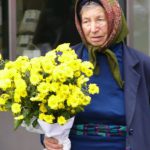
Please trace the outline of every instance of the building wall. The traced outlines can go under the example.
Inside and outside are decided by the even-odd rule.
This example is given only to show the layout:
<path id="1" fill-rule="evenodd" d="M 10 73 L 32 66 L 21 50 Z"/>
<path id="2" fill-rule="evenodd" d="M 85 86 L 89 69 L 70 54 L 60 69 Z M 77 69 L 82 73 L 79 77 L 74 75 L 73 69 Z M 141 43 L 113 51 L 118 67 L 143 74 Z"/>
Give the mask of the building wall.
<path id="1" fill-rule="evenodd" d="M 39 134 L 35 133 L 32 133 L 27 131 L 22 127 L 19 128 L 15 131 L 14 132 L 13 125 L 13 120 L 12 116 L 8 113 L 4 112 L 0 112 L 0 150 L 41 150 L 43 149 L 40 143 L 40 138 Z"/>

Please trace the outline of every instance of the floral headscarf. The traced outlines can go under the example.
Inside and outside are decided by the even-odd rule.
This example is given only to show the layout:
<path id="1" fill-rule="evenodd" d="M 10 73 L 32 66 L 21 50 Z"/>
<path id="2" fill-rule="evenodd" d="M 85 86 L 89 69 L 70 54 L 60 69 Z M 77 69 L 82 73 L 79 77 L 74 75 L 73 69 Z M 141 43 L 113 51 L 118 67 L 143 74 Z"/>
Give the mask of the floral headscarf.
<path id="1" fill-rule="evenodd" d="M 81 8 L 86 2 L 90 2 L 91 1 L 99 3 L 104 9 L 106 13 L 106 15 L 108 19 L 108 36 L 109 34 L 107 41 L 101 47 L 102 50 L 106 50 L 104 49 L 110 46 L 110 45 L 118 43 L 124 40 L 128 33 L 127 25 L 125 20 L 124 15 L 120 6 L 117 0 L 78 0 L 76 1 L 75 12 L 75 23 L 78 31 L 81 37 L 85 44 L 86 44 L 85 38 L 81 27 L 79 16 L 79 12 Z"/>
<path id="2" fill-rule="evenodd" d="M 85 44 L 88 49 L 89 53 L 90 60 L 93 64 L 95 67 L 95 72 L 99 72 L 96 70 L 98 69 L 96 59 L 96 54 L 99 50 L 99 52 L 103 52 L 107 57 L 111 71 L 114 77 L 118 84 L 122 89 L 123 85 L 123 82 L 121 78 L 119 67 L 116 56 L 115 55 L 112 50 L 109 49 L 109 47 L 118 43 L 119 43 L 125 39 L 128 33 L 128 30 L 124 15 L 120 6 L 117 0 L 78 0 L 76 1 L 75 10 L 75 23 L 78 31 L 84 44 Z M 105 10 L 108 22 L 108 37 L 104 44 L 99 47 L 96 47 L 88 44 L 84 36 L 83 31 L 81 27 L 80 16 L 79 18 L 80 11 L 82 7 L 85 3 L 89 2 L 92 1 L 100 4 L 104 9 Z"/>

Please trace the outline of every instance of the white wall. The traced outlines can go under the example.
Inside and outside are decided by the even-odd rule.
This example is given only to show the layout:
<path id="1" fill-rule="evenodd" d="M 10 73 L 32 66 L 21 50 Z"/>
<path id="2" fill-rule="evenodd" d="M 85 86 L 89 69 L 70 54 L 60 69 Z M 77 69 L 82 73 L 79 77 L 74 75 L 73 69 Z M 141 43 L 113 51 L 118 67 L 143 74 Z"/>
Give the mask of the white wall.
<path id="1" fill-rule="evenodd" d="M 16 131 L 14 131 L 13 126 L 13 120 L 12 116 L 8 113 L 4 112 L 0 112 L 0 150 L 42 150 L 42 147 L 40 143 L 40 138 L 39 134 L 35 133 L 32 133 L 27 131 L 23 128 L 21 127 Z"/>

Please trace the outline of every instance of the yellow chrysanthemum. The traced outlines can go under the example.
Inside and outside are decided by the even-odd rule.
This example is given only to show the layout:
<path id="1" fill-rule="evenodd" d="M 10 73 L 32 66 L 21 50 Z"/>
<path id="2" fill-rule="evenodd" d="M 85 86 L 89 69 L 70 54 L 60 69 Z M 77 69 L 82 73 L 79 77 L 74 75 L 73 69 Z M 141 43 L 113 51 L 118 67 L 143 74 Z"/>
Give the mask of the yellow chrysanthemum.
<path id="1" fill-rule="evenodd" d="M 21 104 L 15 103 L 13 103 L 11 107 L 12 112 L 16 114 L 16 113 L 20 113 L 21 111 Z"/>
<path id="2" fill-rule="evenodd" d="M 47 123 L 52 124 L 55 118 L 53 115 L 46 115 L 45 114 L 44 119 Z"/>
<path id="3" fill-rule="evenodd" d="M 88 77 L 91 77 L 93 74 L 93 70 L 85 68 L 85 69 L 81 71 Z"/>
<path id="4" fill-rule="evenodd" d="M 14 79 L 15 87 L 19 89 L 23 89 L 23 90 L 27 88 L 27 86 L 25 80 L 24 80 L 20 77 L 15 77 Z"/>
<path id="5" fill-rule="evenodd" d="M 63 53 L 63 51 L 71 49 L 69 46 L 70 46 L 70 43 L 66 43 L 62 44 L 58 46 L 57 45 L 56 51 L 62 51 Z"/>
<path id="6" fill-rule="evenodd" d="M 12 76 L 10 76 L 9 70 L 5 69 L 4 70 L 0 70 L 0 80 L 7 79 L 11 79 Z"/>
<path id="7" fill-rule="evenodd" d="M 61 125 L 64 125 L 67 121 L 64 116 L 61 116 L 57 118 L 57 123 Z"/>
<path id="8" fill-rule="evenodd" d="M 60 91 L 61 92 L 57 91 L 57 93 L 56 93 L 60 103 L 62 103 L 67 99 L 68 95 L 69 94 L 66 94 Z"/>
<path id="9" fill-rule="evenodd" d="M 7 100 L 1 97 L 0 98 L 0 105 L 5 105 Z"/>
<path id="10" fill-rule="evenodd" d="M 50 75 L 48 75 L 45 80 L 46 82 L 51 83 L 53 80 L 52 76 Z"/>
<path id="11" fill-rule="evenodd" d="M 18 92 L 15 88 L 14 97 L 14 102 L 19 103 L 21 102 L 21 96 L 19 92 L 18 94 Z"/>
<path id="12" fill-rule="evenodd" d="M 53 72 L 52 76 L 55 81 L 65 82 L 68 78 L 73 78 L 73 72 L 72 68 L 71 68 L 65 64 L 62 64 L 56 67 L 55 68 Z"/>
<path id="13" fill-rule="evenodd" d="M 5 105 L 7 101 L 10 97 L 8 94 L 2 94 L 0 97 L 0 105 Z"/>
<path id="14" fill-rule="evenodd" d="M 45 114 L 44 113 L 40 113 L 39 115 L 39 119 L 42 120 L 44 120 Z"/>
<path id="15" fill-rule="evenodd" d="M 26 56 L 19 56 L 13 63 L 15 64 L 13 66 L 19 71 L 23 70 L 21 69 L 23 65 L 24 67 L 26 63 L 29 62 L 29 58 Z"/>
<path id="16" fill-rule="evenodd" d="M 89 69 L 94 69 L 94 67 L 92 63 L 88 61 L 84 61 L 83 63 L 82 61 L 82 66 L 83 66 Z"/>
<path id="17" fill-rule="evenodd" d="M 44 77 L 40 74 L 35 72 L 32 72 L 30 77 L 30 81 L 33 85 L 37 85 L 43 78 Z"/>
<path id="18" fill-rule="evenodd" d="M 49 91 L 50 83 L 42 82 L 38 85 L 37 89 L 39 92 L 44 93 L 48 93 Z"/>
<path id="19" fill-rule="evenodd" d="M 24 64 L 24 63 L 29 61 L 29 58 L 26 56 L 19 56 L 16 60 L 15 62 L 19 62 L 23 64 Z"/>
<path id="20" fill-rule="evenodd" d="M 45 108 L 45 104 L 41 103 L 40 106 L 39 110 L 43 113 L 46 113 L 47 111 L 46 106 Z"/>
<path id="21" fill-rule="evenodd" d="M 59 82 L 52 82 L 50 85 L 49 89 L 51 92 L 55 92 L 58 91 L 60 84 Z"/>
<path id="22" fill-rule="evenodd" d="M 88 88 L 89 93 L 92 94 L 98 94 L 99 92 L 99 87 L 95 84 L 90 84 Z"/>
<path id="23" fill-rule="evenodd" d="M 64 93 L 62 94 L 68 95 L 70 93 L 70 89 L 69 85 L 61 84 L 59 90 L 59 92 Z"/>
<path id="24" fill-rule="evenodd" d="M 12 69 L 7 70 L 7 78 L 12 79 L 15 77 L 18 77 L 18 73 L 19 74 L 17 70 L 14 68 L 10 68 Z M 21 76 L 21 75 L 20 74 L 20 76 Z"/>
<path id="25" fill-rule="evenodd" d="M 50 74 L 54 71 L 53 70 L 55 67 L 54 63 L 52 62 L 50 58 L 46 58 L 42 60 L 41 65 L 43 69 L 44 72 Z"/>
<path id="26" fill-rule="evenodd" d="M 44 93 L 40 93 L 38 94 L 34 97 L 31 97 L 30 100 L 33 101 L 38 101 L 44 103 L 46 101 L 45 98 L 46 94 Z"/>
<path id="27" fill-rule="evenodd" d="M 0 106 L 0 111 L 7 111 L 6 107 L 4 106 Z"/>
<path id="28" fill-rule="evenodd" d="M 50 59 L 53 64 L 54 66 L 56 64 L 55 60 L 57 56 L 56 57 L 56 53 L 53 49 L 53 51 L 50 51 L 46 53 L 46 56 L 45 54 L 46 60 L 48 57 L 49 61 Z"/>
<path id="29" fill-rule="evenodd" d="M 2 79 L 4 80 L 0 80 L 0 89 L 4 90 L 5 91 L 9 88 L 11 88 L 11 79 Z"/>
<path id="30" fill-rule="evenodd" d="M 0 97 L 6 100 L 7 100 L 11 97 L 10 96 L 9 94 L 1 94 L 1 96 Z"/>
<path id="31" fill-rule="evenodd" d="M 21 66 L 21 72 L 25 73 L 26 71 L 30 71 L 31 70 L 31 66 L 30 62 L 25 62 L 27 63 L 23 63 L 25 64 Z"/>
<path id="32" fill-rule="evenodd" d="M 67 101 L 67 105 L 72 107 L 75 108 L 79 106 L 80 102 L 80 100 L 75 96 L 70 96 Z"/>
<path id="33" fill-rule="evenodd" d="M 27 92 L 26 89 L 22 88 L 16 88 L 15 91 L 15 96 L 19 95 L 21 97 L 26 97 L 27 96 Z"/>
<path id="34" fill-rule="evenodd" d="M 31 67 L 32 70 L 36 70 L 38 72 L 39 70 L 40 72 L 42 68 L 41 67 L 41 58 L 39 57 L 35 57 L 36 58 L 32 58 L 30 61 Z"/>
<path id="35" fill-rule="evenodd" d="M 22 75 L 21 75 L 21 72 L 18 72 L 17 69 L 16 72 L 14 72 L 13 78 L 14 78 L 14 82 L 15 82 L 15 80 L 22 80 Z M 12 69 L 11 69 L 12 70 Z M 15 70 L 14 71 L 15 71 Z M 13 72 L 12 73 L 13 73 Z"/>
<path id="36" fill-rule="evenodd" d="M 59 109 L 65 109 L 65 105 L 63 103 L 59 103 L 58 106 Z"/>
<path id="37" fill-rule="evenodd" d="M 90 69 L 86 69 L 88 70 L 84 70 L 86 71 L 84 72 L 87 77 L 91 77 L 93 75 L 93 71 Z"/>
<path id="38" fill-rule="evenodd" d="M 10 61 L 5 64 L 5 68 L 8 69 L 14 68 L 14 62 Z"/>
<path id="39" fill-rule="evenodd" d="M 20 115 L 14 118 L 16 120 L 23 120 L 24 118 L 24 116 L 22 115 Z"/>
<path id="40" fill-rule="evenodd" d="M 77 85 L 81 88 L 83 84 L 89 81 L 89 78 L 88 78 L 83 75 L 81 75 L 77 80 Z"/>
<path id="41" fill-rule="evenodd" d="M 81 74 L 81 72 L 80 71 L 76 71 L 74 74 L 75 77 L 79 77 Z"/>
<path id="42" fill-rule="evenodd" d="M 58 105 L 59 101 L 58 97 L 54 95 L 51 95 L 48 100 L 48 106 L 52 109 L 57 110 L 58 109 Z"/>
<path id="43" fill-rule="evenodd" d="M 89 96 L 85 96 L 82 100 L 82 104 L 85 106 L 89 104 L 90 104 L 91 100 L 91 97 Z"/>
<path id="44" fill-rule="evenodd" d="M 80 71 L 82 62 L 81 61 L 80 59 L 75 59 L 77 60 L 74 60 L 67 62 L 68 66 L 71 66 L 69 67 L 73 68 L 74 71 Z"/>
<path id="45" fill-rule="evenodd" d="M 76 53 L 70 50 L 66 51 L 62 51 L 64 52 L 58 57 L 58 61 L 62 63 L 65 63 L 63 62 L 67 63 L 71 63 L 76 62 L 75 59 L 77 59 L 77 55 L 75 54 Z"/>

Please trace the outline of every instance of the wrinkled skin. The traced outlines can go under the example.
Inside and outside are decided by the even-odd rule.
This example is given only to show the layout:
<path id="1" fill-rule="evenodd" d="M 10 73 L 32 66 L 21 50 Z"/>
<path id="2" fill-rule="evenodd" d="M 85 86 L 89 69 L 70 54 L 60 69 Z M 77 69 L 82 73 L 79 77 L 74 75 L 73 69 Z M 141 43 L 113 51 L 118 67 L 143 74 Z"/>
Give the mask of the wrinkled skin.
<path id="1" fill-rule="evenodd" d="M 108 36 L 108 24 L 104 9 L 100 6 L 92 6 L 88 7 L 83 7 L 80 14 L 81 14 L 81 25 L 83 32 L 85 38 L 87 42 L 91 45 L 96 46 L 100 46 L 104 44 Z"/>
<path id="2" fill-rule="evenodd" d="M 63 145 L 61 145 L 59 144 L 57 139 L 45 137 L 44 140 L 44 144 L 46 149 L 49 150 L 63 150 Z"/>

